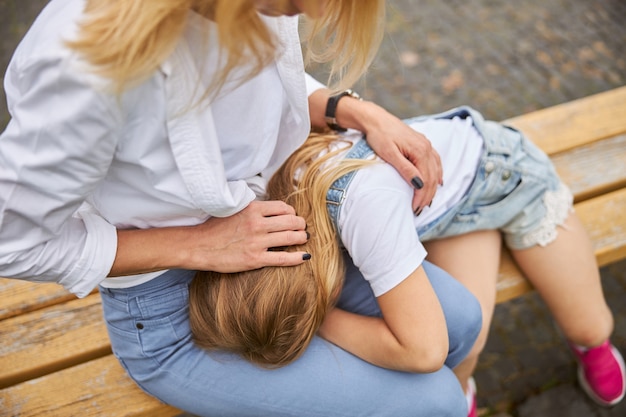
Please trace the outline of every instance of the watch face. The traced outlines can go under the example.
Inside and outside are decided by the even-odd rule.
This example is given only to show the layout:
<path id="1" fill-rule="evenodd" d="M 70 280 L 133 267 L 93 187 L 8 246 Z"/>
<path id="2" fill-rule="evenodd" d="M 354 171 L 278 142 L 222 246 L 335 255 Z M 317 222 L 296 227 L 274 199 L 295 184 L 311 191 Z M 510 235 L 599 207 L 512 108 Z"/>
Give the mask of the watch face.
<path id="1" fill-rule="evenodd" d="M 354 91 L 350 89 L 348 89 L 343 92 L 345 93 L 351 97 L 356 99 L 361 100 L 361 96 L 357 93 Z"/>

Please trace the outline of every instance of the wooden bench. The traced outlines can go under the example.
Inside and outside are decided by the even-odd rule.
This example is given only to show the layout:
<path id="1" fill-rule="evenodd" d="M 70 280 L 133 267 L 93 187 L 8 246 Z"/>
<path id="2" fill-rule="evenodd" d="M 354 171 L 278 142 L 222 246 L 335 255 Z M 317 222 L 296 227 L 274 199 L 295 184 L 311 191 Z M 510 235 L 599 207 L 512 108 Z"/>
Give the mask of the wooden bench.
<path id="1" fill-rule="evenodd" d="M 0 415 L 9 417 L 48 416 L 175 416 L 182 411 L 165 405 L 145 394 L 130 380 L 112 354 L 103 321 L 99 294 L 95 292 L 80 301 L 55 284 L 36 284 L 4 279 L 0 279 Z M 508 123 L 522 130 L 552 157 L 560 174 L 575 194 L 576 208 L 591 236 L 599 266 L 626 258 L 626 86 L 614 90 L 510 119 Z M 503 256 L 498 286 L 498 301 L 503 302 L 532 290 L 506 252 Z"/>
<path id="2" fill-rule="evenodd" d="M 523 132 L 551 157 L 561 178 L 572 190 L 575 200 L 575 208 L 591 237 L 598 264 L 602 266 L 626 258 L 626 86 L 606 92 L 523 115 L 504 121 Z M 530 291 L 531 287 L 506 252 L 502 259 L 498 283 L 498 302 L 506 301 Z"/>

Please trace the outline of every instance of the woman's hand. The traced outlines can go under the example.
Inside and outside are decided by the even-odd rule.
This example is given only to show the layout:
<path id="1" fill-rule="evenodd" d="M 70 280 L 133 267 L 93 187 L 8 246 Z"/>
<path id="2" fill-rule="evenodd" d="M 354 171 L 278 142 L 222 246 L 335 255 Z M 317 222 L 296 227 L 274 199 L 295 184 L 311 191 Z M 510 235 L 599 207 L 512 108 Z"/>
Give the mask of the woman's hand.
<path id="1" fill-rule="evenodd" d="M 178 268 L 193 270 L 208 270 L 222 272 L 239 272 L 269 266 L 291 266 L 299 264 L 310 258 L 310 254 L 300 251 L 291 252 L 281 249 L 268 250 L 272 248 L 282 248 L 307 242 L 306 224 L 304 219 L 296 215 L 292 207 L 281 201 L 253 201 L 242 211 L 232 216 L 224 218 L 211 217 L 205 222 L 196 226 L 158 228 L 141 230 L 118 230 L 118 249 L 115 261 L 109 275 L 111 277 L 129 275 L 167 269 Z"/>
<path id="2" fill-rule="evenodd" d="M 352 128 L 365 133 L 369 144 L 380 157 L 393 166 L 407 182 L 413 186 L 415 190 L 412 206 L 414 212 L 419 213 L 423 208 L 431 203 L 439 185 L 443 183 L 443 174 L 441 162 L 439 155 L 425 136 L 413 130 L 398 118 L 379 106 L 371 102 L 356 100 L 350 97 L 345 97 L 338 101 L 336 112 L 336 118 L 339 125 L 346 128 Z M 325 126 L 324 114 L 330 91 L 323 89 L 319 89 L 309 96 L 310 113 L 312 125 L 319 128 Z"/>
<path id="3" fill-rule="evenodd" d="M 413 186 L 415 190 L 412 204 L 412 208 L 415 213 L 419 214 L 423 208 L 430 204 L 437 190 L 438 185 L 443 183 L 443 172 L 439 155 L 425 136 L 411 128 L 399 119 L 373 103 L 369 103 L 371 115 L 364 122 L 363 131 L 366 135 L 368 143 L 381 158 L 393 166 L 407 182 Z"/>
<path id="4" fill-rule="evenodd" d="M 240 212 L 228 218 L 212 218 L 203 224 L 196 227 L 195 244 L 189 255 L 192 269 L 226 272 L 238 272 L 268 266 L 293 266 L 301 263 L 309 256 L 304 252 L 289 252 L 282 248 L 307 242 L 306 224 L 304 219 L 297 216 L 293 208 L 282 201 L 254 201 Z"/>

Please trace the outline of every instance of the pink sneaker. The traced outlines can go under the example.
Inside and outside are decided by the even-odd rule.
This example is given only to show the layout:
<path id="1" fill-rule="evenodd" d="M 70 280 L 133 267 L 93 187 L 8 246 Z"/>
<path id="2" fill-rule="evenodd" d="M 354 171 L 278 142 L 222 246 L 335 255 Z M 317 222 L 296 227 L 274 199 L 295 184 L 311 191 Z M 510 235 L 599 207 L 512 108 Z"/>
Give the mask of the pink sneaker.
<path id="1" fill-rule="evenodd" d="M 469 407 L 468 417 L 477 417 L 477 405 L 476 394 L 477 390 L 474 378 L 470 377 L 468 381 L 468 391 L 466 394 L 468 401 L 468 409 Z"/>
<path id="2" fill-rule="evenodd" d="M 578 373 L 578 377 L 579 383 L 585 392 L 597 403 L 602 406 L 609 407 L 619 403 L 624 397 L 626 389 L 625 368 L 624 361 L 618 350 L 607 341 L 597 347 L 584 350 L 572 345 L 570 345 L 579 362 Z"/>

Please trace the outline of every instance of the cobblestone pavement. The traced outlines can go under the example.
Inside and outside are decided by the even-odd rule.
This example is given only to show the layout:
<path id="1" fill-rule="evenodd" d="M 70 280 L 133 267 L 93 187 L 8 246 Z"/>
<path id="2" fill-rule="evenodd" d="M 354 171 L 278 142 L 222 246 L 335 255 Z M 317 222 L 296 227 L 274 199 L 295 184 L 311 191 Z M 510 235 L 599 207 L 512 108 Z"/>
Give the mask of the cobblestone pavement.
<path id="1" fill-rule="evenodd" d="M 460 104 L 469 104 L 483 112 L 487 118 L 499 120 L 620 86 L 626 85 L 626 3 L 622 0 L 527 0 L 506 2 L 490 0 L 443 0 L 437 1 L 389 0 L 387 34 L 379 54 L 367 76 L 356 88 L 368 99 L 374 100 L 401 117 L 438 112 Z M 484 416 L 511 417 L 626 417 L 626 402 L 610 410 L 598 408 L 585 397 L 577 386 L 575 363 L 537 294 L 530 294 L 497 306 L 490 338 L 475 375 L 478 383 L 480 413 Z M 0 0 L 0 73 L 4 71 L 14 47 L 46 0 Z M 626 261 L 601 269 L 608 301 L 615 315 L 616 325 L 614 343 L 626 353 Z M 0 130 L 8 121 L 4 93 L 0 92 Z M 324 80 L 324 68 L 312 68 L 312 73 Z"/>

